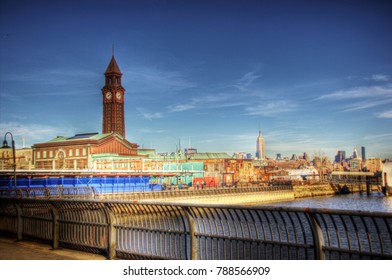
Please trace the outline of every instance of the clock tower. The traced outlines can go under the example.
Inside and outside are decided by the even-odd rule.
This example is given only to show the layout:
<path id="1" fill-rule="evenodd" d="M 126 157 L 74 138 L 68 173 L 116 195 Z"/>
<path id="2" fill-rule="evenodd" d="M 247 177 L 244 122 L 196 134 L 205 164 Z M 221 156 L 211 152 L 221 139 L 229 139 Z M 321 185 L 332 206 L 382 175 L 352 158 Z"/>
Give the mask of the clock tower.
<path id="1" fill-rule="evenodd" d="M 125 132 L 124 109 L 124 97 L 125 89 L 122 87 L 121 80 L 122 75 L 113 54 L 112 57 L 104 75 L 105 75 L 105 85 L 102 89 L 103 101 L 103 112 L 102 133 L 115 133 L 120 135 L 125 138 Z"/>

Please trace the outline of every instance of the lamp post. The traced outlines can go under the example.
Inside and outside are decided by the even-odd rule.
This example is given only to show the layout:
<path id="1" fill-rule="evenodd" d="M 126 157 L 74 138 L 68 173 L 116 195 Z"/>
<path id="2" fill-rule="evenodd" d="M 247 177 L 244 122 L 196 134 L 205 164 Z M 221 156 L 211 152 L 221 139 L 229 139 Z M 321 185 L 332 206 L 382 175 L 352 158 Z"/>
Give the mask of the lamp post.
<path id="1" fill-rule="evenodd" d="M 13 155 L 13 166 L 14 184 L 15 189 L 17 185 L 16 174 L 16 159 L 15 148 L 15 144 L 14 139 L 12 133 L 8 132 L 7 132 L 4 137 L 3 144 L 2 148 L 11 148 L 9 145 L 8 147 L 8 143 L 6 139 L 8 133 L 11 137 L 11 140 Z"/>

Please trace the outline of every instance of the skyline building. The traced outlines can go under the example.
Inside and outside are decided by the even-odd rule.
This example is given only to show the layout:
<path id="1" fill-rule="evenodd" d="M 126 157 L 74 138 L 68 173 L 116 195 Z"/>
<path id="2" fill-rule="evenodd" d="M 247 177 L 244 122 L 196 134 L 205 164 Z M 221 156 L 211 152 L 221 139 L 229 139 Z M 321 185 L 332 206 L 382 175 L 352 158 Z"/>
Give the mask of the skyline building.
<path id="1" fill-rule="evenodd" d="M 358 158 L 358 153 L 356 147 L 354 147 L 353 155 L 351 156 L 355 159 Z"/>
<path id="2" fill-rule="evenodd" d="M 262 159 L 266 158 L 265 148 L 265 144 L 263 136 L 262 136 L 260 128 L 259 127 L 259 132 L 256 143 L 256 156 L 258 159 Z"/>
<path id="3" fill-rule="evenodd" d="M 366 160 L 366 155 L 365 148 L 363 145 L 361 148 L 361 157 L 363 162 L 367 161 Z"/>
<path id="4" fill-rule="evenodd" d="M 346 151 L 340 151 L 342 150 L 338 151 L 337 152 L 337 153 L 335 157 L 335 162 L 339 163 L 340 162 L 344 161 L 346 158 Z"/>

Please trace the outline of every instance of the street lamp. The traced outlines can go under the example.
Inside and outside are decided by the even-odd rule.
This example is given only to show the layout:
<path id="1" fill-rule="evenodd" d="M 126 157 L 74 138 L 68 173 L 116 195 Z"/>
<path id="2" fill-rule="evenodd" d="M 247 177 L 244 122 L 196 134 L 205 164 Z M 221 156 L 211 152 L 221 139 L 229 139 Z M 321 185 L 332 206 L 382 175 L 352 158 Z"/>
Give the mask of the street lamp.
<path id="1" fill-rule="evenodd" d="M 7 149 L 5 148 L 10 148 L 12 147 L 8 146 L 8 143 L 6 139 L 8 133 L 11 137 L 13 154 L 13 161 L 14 185 L 15 189 L 17 185 L 16 176 L 16 161 L 15 148 L 15 144 L 14 139 L 12 133 L 8 132 L 7 132 L 4 137 L 3 144 L 2 148 Z"/>

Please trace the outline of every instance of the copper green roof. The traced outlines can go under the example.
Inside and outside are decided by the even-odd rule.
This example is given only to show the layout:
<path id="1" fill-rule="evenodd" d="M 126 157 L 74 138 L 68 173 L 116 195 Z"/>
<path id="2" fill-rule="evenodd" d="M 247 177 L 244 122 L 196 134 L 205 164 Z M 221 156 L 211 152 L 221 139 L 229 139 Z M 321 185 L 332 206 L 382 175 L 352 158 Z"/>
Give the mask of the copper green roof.
<path id="1" fill-rule="evenodd" d="M 154 149 L 149 149 L 139 148 L 138 150 L 138 154 L 141 154 L 151 156 L 156 156 L 156 150 Z"/>
<path id="2" fill-rule="evenodd" d="M 110 160 L 114 159 L 118 160 L 125 159 L 140 159 L 140 156 L 136 155 L 128 155 L 130 156 L 124 155 L 119 155 L 115 153 L 104 153 L 100 154 L 93 154 L 90 156 L 94 159 Z"/>
<path id="3" fill-rule="evenodd" d="M 232 157 L 227 154 L 228 153 L 211 153 L 208 152 L 204 153 L 196 153 L 189 156 L 189 159 L 228 159 Z"/>
<path id="4" fill-rule="evenodd" d="M 68 142 L 71 141 L 90 140 L 98 140 L 102 139 L 106 137 L 111 134 L 88 133 L 83 133 L 85 134 L 77 134 L 73 136 L 70 137 L 58 136 L 55 138 L 44 143 Z"/>

